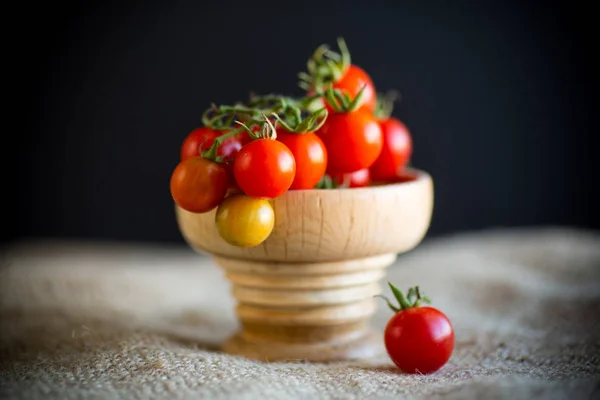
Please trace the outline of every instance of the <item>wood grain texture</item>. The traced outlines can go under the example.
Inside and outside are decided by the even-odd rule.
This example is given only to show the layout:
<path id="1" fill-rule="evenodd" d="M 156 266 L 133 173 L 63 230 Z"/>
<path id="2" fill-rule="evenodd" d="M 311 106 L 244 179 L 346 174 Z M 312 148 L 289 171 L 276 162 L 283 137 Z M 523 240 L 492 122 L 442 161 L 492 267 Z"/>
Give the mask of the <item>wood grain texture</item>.
<path id="1" fill-rule="evenodd" d="M 176 207 L 177 221 L 187 243 L 198 252 L 211 254 L 232 285 L 232 294 L 237 300 L 236 312 L 242 328 L 222 346 L 225 352 L 263 361 L 293 360 L 328 361 L 376 356 L 384 351 L 382 336 L 368 326 L 377 305 L 374 296 L 382 292 L 381 282 L 385 275 L 385 269 L 395 261 L 398 254 L 414 248 L 423 238 L 430 224 L 433 206 L 433 185 L 431 177 L 425 172 L 412 170 L 416 177 L 413 181 L 374 187 L 354 189 L 291 191 L 273 201 L 276 221 L 273 233 L 262 245 L 247 249 L 231 246 L 219 237 L 214 220 L 215 213 L 193 214 Z"/>
<path id="2" fill-rule="evenodd" d="M 256 260 L 280 262 L 322 262 L 355 259 L 390 253 L 402 253 L 414 248 L 423 238 L 429 226 L 433 208 L 433 185 L 431 177 L 424 171 L 412 170 L 417 178 L 413 181 L 365 188 L 326 190 L 308 190 L 290 191 L 273 201 L 275 213 L 275 227 L 269 239 L 254 248 L 240 248 L 228 244 L 219 235 L 215 226 L 215 210 L 202 214 L 190 213 L 176 206 L 176 216 L 181 233 L 188 244 L 198 252 L 245 260 Z"/>
<path id="3" fill-rule="evenodd" d="M 381 336 L 369 328 L 369 321 L 376 309 L 377 301 L 372 297 L 381 292 L 380 282 L 384 275 L 384 269 L 396 260 L 394 253 L 359 260 L 331 262 L 326 270 L 318 270 L 319 263 L 272 263 L 264 261 L 246 261 L 215 257 L 216 263 L 221 266 L 232 285 L 232 293 L 237 301 L 236 311 L 241 327 L 240 331 L 225 343 L 224 348 L 226 352 L 264 361 L 296 360 L 327 361 L 379 355 L 383 350 Z M 356 264 L 368 266 L 363 270 L 356 270 Z"/>

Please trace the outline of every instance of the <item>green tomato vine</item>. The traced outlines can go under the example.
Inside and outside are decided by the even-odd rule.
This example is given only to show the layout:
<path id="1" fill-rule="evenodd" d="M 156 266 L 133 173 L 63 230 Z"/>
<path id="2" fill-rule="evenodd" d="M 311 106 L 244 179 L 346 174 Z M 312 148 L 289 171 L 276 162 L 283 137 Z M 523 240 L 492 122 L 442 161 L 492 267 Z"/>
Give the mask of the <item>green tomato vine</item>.
<path id="1" fill-rule="evenodd" d="M 240 102 L 230 105 L 226 104 L 220 105 L 213 104 L 202 113 L 202 122 L 204 126 L 214 130 L 223 132 L 223 134 L 216 138 L 210 148 L 203 152 L 202 156 L 216 162 L 225 162 L 216 156 L 218 148 L 225 140 L 246 131 L 253 140 L 265 138 L 266 132 L 276 131 L 274 126 L 277 122 L 289 133 L 302 134 L 317 131 L 325 122 L 329 114 L 325 107 L 314 108 L 315 100 L 321 99 L 324 95 L 320 93 L 299 98 L 295 98 L 274 94 L 260 96 L 252 94 L 247 102 Z"/>
<path id="2" fill-rule="evenodd" d="M 331 84 L 341 79 L 344 74 L 351 65 L 351 58 L 350 53 L 344 39 L 340 37 L 337 41 L 339 52 L 332 50 L 328 45 L 324 44 L 318 47 L 307 62 L 306 71 L 298 73 L 299 83 L 299 87 L 307 91 L 312 90 L 318 93 L 323 91 Z"/>
<path id="3" fill-rule="evenodd" d="M 387 119 L 392 116 L 393 111 L 395 102 L 400 101 L 401 95 L 397 90 L 391 90 L 385 93 L 377 93 L 376 104 L 375 109 L 373 113 L 375 117 L 379 120 L 383 120 Z"/>

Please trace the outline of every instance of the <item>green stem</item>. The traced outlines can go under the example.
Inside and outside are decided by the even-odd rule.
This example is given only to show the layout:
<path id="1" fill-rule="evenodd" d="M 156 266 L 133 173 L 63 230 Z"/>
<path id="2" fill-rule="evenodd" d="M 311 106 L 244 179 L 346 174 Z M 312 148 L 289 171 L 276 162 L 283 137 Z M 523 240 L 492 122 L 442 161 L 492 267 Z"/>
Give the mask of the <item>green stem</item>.
<path id="1" fill-rule="evenodd" d="M 335 90 L 334 92 L 334 96 L 336 101 L 336 105 L 338 105 L 338 109 L 343 112 L 344 111 L 348 109 L 350 102 L 349 96 L 344 92 L 338 91 L 340 90 Z"/>
<path id="2" fill-rule="evenodd" d="M 262 134 L 263 138 L 272 140 L 276 140 L 277 136 L 275 125 L 271 123 L 271 122 L 265 114 L 264 116 L 265 124 L 263 125 Z"/>
<path id="3" fill-rule="evenodd" d="M 245 128 L 241 127 L 232 130 L 226 133 L 215 138 L 210 148 L 203 152 L 202 155 L 205 158 L 217 162 L 219 162 L 217 155 L 218 148 L 224 141 L 241 133 Z"/>
<path id="4" fill-rule="evenodd" d="M 314 132 L 321 128 L 325 122 L 328 116 L 328 111 L 324 107 L 319 109 L 313 113 L 304 118 L 303 119 L 299 109 L 294 107 L 294 108 L 286 110 L 292 115 L 287 115 L 287 119 L 282 117 L 276 113 L 272 113 L 272 115 L 283 127 L 287 131 L 291 133 L 301 134 Z M 286 117 L 285 112 L 283 117 Z"/>
<path id="5" fill-rule="evenodd" d="M 307 62 L 307 72 L 298 73 L 299 80 L 299 86 L 307 90 L 311 88 L 318 91 L 329 83 L 337 81 L 341 79 L 351 64 L 351 58 L 350 53 L 344 39 L 340 37 L 336 40 L 339 48 L 339 53 L 332 50 L 326 45 L 322 45 L 317 48 L 311 57 Z"/>
<path id="6" fill-rule="evenodd" d="M 275 127 L 266 115 L 263 114 L 263 120 L 255 122 L 261 127 L 260 133 L 256 133 L 251 130 L 248 126 L 240 121 L 234 121 L 242 127 L 238 129 L 245 129 L 253 139 L 265 139 L 276 140 L 277 136 Z"/>
<path id="7" fill-rule="evenodd" d="M 374 297 L 380 297 L 386 300 L 387 304 L 394 312 L 399 312 L 411 308 L 415 308 L 420 306 L 424 303 L 432 303 L 429 299 L 421 294 L 420 288 L 418 286 L 409 288 L 406 296 L 396 287 L 392 283 L 388 282 L 388 284 L 393 294 L 399 305 L 399 306 L 393 305 L 387 297 L 381 295 L 377 295 Z M 413 297 L 415 300 L 413 301 Z"/>
<path id="8" fill-rule="evenodd" d="M 338 89 L 334 89 L 331 83 L 323 96 L 325 100 L 334 111 L 340 113 L 346 113 L 353 112 L 359 108 L 362 104 L 363 95 L 367 85 L 365 84 L 357 94 L 353 100 L 346 92 L 342 92 Z"/>
<path id="9" fill-rule="evenodd" d="M 388 282 L 388 284 L 391 290 L 399 304 L 401 309 L 403 310 L 411 307 L 411 305 L 403 293 L 397 288 L 392 284 Z"/>
<path id="10" fill-rule="evenodd" d="M 429 298 L 421 294 L 419 286 L 416 286 L 414 289 L 416 295 L 416 299 L 414 303 L 413 302 L 413 307 L 417 307 L 424 303 L 430 304 L 431 302 Z"/>
<path id="11" fill-rule="evenodd" d="M 315 187 L 315 189 L 344 189 L 349 188 L 351 178 L 349 174 L 345 174 L 343 177 L 342 182 L 337 182 L 328 174 L 324 174 L 320 181 Z"/>
<path id="12" fill-rule="evenodd" d="M 338 99 L 337 99 L 332 85 L 330 85 L 330 86 L 326 92 L 325 97 L 326 102 L 328 103 L 333 110 L 337 112 L 342 112 L 341 105 L 338 104 Z"/>
<path id="13" fill-rule="evenodd" d="M 376 295 L 373 297 L 379 297 L 385 300 L 389 308 L 393 310 L 391 311 L 397 312 L 401 311 L 401 309 L 392 304 L 390 300 L 385 296 L 381 295 Z"/>
<path id="14" fill-rule="evenodd" d="M 293 120 L 297 127 L 298 126 L 302 123 L 302 114 L 300 109 L 296 107 L 292 107 L 291 109 L 293 114 Z"/>
<path id="15" fill-rule="evenodd" d="M 324 174 L 319 181 L 315 186 L 315 189 L 332 189 L 335 187 L 334 183 L 332 179 L 328 174 Z"/>
<path id="16" fill-rule="evenodd" d="M 238 129 L 246 130 L 249 135 L 250 135 L 252 139 L 258 139 L 260 138 L 256 133 L 252 131 L 252 129 L 242 122 L 236 120 L 235 123 L 241 126 Z M 260 125 L 260 123 L 257 123 L 257 125 Z"/>
<path id="17" fill-rule="evenodd" d="M 410 287 L 412 288 L 409 288 L 406 295 L 407 299 L 410 303 L 414 303 L 417 297 L 417 293 L 416 292 L 415 287 Z"/>
<path id="18" fill-rule="evenodd" d="M 309 106 L 312 102 L 323 97 L 323 93 L 315 93 L 315 94 L 307 96 L 302 97 L 298 102 L 300 106 L 304 109 Z"/>
<path id="19" fill-rule="evenodd" d="M 341 61 L 343 68 L 343 70 L 347 69 L 351 64 L 351 56 L 348 48 L 345 41 L 341 36 L 337 40 L 338 46 L 340 50 L 341 56 Z"/>
<path id="20" fill-rule="evenodd" d="M 272 94 L 261 96 L 252 95 L 247 104 L 239 103 L 232 105 L 218 105 L 212 104 L 202 115 L 203 125 L 214 130 L 228 132 L 216 139 L 211 147 L 202 153 L 203 156 L 212 160 L 216 160 L 218 146 L 226 139 L 247 129 L 252 138 L 256 139 L 268 133 L 257 134 L 251 129 L 258 124 L 263 130 L 270 128 L 270 137 L 275 131 L 269 127 L 265 127 L 266 119 L 265 115 L 274 115 L 277 121 L 281 122 L 290 132 L 303 133 L 319 129 L 325 121 L 328 115 L 326 109 L 320 109 L 310 113 L 305 119 L 302 113 L 309 113 L 309 107 L 314 100 L 322 96 L 318 93 L 313 95 L 300 98 L 300 99 Z"/>
<path id="21" fill-rule="evenodd" d="M 391 117 L 394 108 L 394 104 L 400 97 L 400 93 L 395 90 L 390 90 L 384 94 L 380 93 L 377 94 L 376 107 L 374 111 L 374 115 L 377 119 L 381 120 L 385 120 Z"/>
<path id="22" fill-rule="evenodd" d="M 253 95 L 247 105 L 252 108 L 260 112 L 265 113 L 280 110 L 284 108 L 286 103 L 290 103 L 295 104 L 296 100 L 292 98 L 284 96 L 269 94 L 270 95 L 259 96 Z"/>
<path id="23" fill-rule="evenodd" d="M 243 106 L 231 106 L 223 105 L 219 107 L 219 111 L 225 113 L 229 113 L 250 114 L 254 114 L 258 112 L 259 112 L 256 108 L 252 108 Z"/>

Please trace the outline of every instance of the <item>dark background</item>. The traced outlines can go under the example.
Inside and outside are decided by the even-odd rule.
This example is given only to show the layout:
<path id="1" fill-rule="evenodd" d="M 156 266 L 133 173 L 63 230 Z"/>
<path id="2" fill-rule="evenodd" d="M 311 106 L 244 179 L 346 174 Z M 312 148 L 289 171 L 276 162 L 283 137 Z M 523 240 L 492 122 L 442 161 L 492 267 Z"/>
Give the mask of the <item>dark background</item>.
<path id="1" fill-rule="evenodd" d="M 311 2 L 181 1 L 145 2 L 67 2 L 34 7 L 19 14 L 26 23 L 20 27 L 21 58 L 30 68 L 21 84 L 26 90 L 26 142 L 17 153 L 17 193 L 8 197 L 17 218 L 4 230 L 9 239 L 28 237 L 66 237 L 131 241 L 183 242 L 175 222 L 168 178 L 177 162 L 181 140 L 200 123 L 201 112 L 211 103 L 233 103 L 251 92 L 299 95 L 296 76 L 317 45 L 345 37 L 355 62 L 369 72 L 379 90 L 398 89 L 404 97 L 394 113 L 412 129 L 415 149 L 413 164 L 432 173 L 436 187 L 435 211 L 429 236 L 500 226 L 563 225 L 600 229 L 598 179 L 591 155 L 596 154 L 597 118 L 595 45 L 586 43 L 592 33 L 591 12 L 575 3 L 483 1 L 423 1 Z"/>

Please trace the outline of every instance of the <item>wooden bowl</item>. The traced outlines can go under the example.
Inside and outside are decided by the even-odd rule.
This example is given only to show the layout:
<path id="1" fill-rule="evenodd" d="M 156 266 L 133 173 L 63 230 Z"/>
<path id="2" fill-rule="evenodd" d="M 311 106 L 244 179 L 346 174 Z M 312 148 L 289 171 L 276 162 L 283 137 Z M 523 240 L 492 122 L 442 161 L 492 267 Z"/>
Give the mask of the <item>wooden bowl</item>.
<path id="1" fill-rule="evenodd" d="M 429 228 L 433 207 L 433 183 L 429 173 L 410 169 L 411 178 L 403 182 L 364 188 L 291 191 L 273 201 L 276 222 L 271 236 L 260 245 L 252 248 L 239 248 L 228 244 L 219 235 L 215 226 L 215 211 L 203 214 L 190 213 L 176 206 L 176 215 L 180 230 L 187 243 L 198 252 L 210 254 L 224 270 L 233 287 L 232 294 L 238 300 L 237 313 L 242 329 L 223 345 L 224 352 L 264 361 L 293 360 L 326 361 L 370 357 L 384 351 L 382 336 L 369 327 L 369 321 L 376 308 L 375 295 L 381 292 L 380 281 L 385 277 L 385 268 L 394 262 L 398 254 L 411 250 L 420 243 Z"/>

